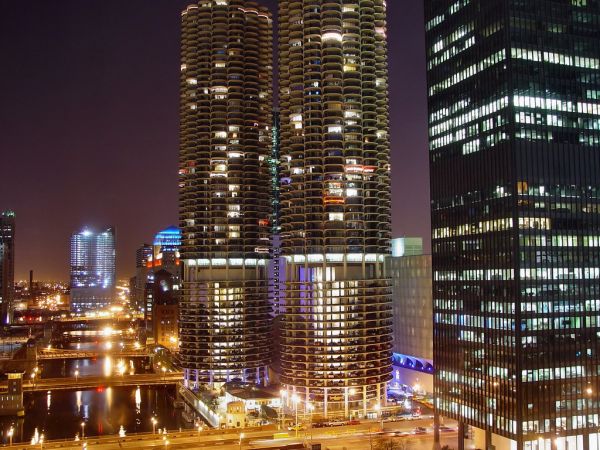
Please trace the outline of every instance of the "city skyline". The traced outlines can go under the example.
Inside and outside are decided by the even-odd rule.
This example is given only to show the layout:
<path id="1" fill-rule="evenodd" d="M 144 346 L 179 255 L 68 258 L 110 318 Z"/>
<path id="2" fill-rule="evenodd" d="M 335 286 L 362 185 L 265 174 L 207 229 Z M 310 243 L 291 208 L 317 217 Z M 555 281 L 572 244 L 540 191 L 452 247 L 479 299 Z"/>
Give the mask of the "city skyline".
<path id="1" fill-rule="evenodd" d="M 180 12 L 190 1 L 151 3 L 112 1 L 83 6 L 72 0 L 50 6 L 40 0 L 21 5 L 7 5 L 3 11 L 0 46 L 6 56 L 6 69 L 0 76 L 2 94 L 14 108 L 0 110 L 0 121 L 11 131 L 0 136 L 0 147 L 9 150 L 8 165 L 0 167 L 0 207 L 14 209 L 18 218 L 16 279 L 26 279 L 29 269 L 33 269 L 38 279 L 68 280 L 68 242 L 71 233 L 85 225 L 98 227 L 111 222 L 117 230 L 117 278 L 128 278 L 135 270 L 135 249 L 164 227 L 177 222 L 178 70 Z M 395 18 L 390 27 L 390 89 L 393 180 L 393 235 L 423 235 L 427 243 L 429 231 L 425 73 L 421 5 L 402 6 L 390 1 L 388 15 Z M 40 26 L 19 27 L 17 18 L 23 15 Z M 37 122 L 40 127 L 32 134 L 28 124 Z M 26 166 L 28 171 L 16 171 L 7 168 Z M 274 12 L 275 1 L 263 1 Z M 43 66 L 43 76 L 33 70 Z M 44 239 L 47 231 L 54 239 Z M 159 25 L 162 33 L 154 33 Z"/>

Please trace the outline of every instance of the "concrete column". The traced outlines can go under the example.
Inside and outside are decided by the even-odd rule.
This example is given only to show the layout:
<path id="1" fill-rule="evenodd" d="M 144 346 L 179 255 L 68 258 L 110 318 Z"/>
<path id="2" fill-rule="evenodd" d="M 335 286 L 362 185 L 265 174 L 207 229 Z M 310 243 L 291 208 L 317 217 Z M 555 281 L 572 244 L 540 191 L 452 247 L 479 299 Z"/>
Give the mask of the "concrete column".
<path id="1" fill-rule="evenodd" d="M 366 418 L 367 414 L 367 387 L 365 386 L 363 386 L 363 418 Z"/>
<path id="2" fill-rule="evenodd" d="M 327 418 L 328 416 L 328 388 L 324 388 L 324 417 Z"/>
<path id="3" fill-rule="evenodd" d="M 214 375 L 212 370 L 210 370 L 209 373 L 209 383 L 211 387 L 213 386 L 214 382 Z M 196 370 L 196 377 L 198 381 L 198 370 Z"/>
<path id="4" fill-rule="evenodd" d="M 344 406 L 345 416 L 343 417 L 348 418 L 349 416 L 349 400 L 348 395 L 349 397 L 349 391 L 348 387 L 345 387 L 345 393 Z"/>
<path id="5" fill-rule="evenodd" d="M 256 384 L 260 384 L 261 380 L 260 373 L 260 367 L 257 367 L 256 370 Z"/>
<path id="6" fill-rule="evenodd" d="M 440 441 L 440 419 L 438 411 L 434 411 L 434 435 L 433 450 L 440 450 L 441 446 Z"/>
<path id="7" fill-rule="evenodd" d="M 264 369 L 264 378 L 263 376 L 264 382 L 264 386 L 267 387 L 270 383 L 269 375 L 269 371 L 268 366 L 265 366 Z"/>
<path id="8" fill-rule="evenodd" d="M 246 382 L 246 373 L 245 369 L 242 369 L 242 381 L 245 382 Z"/>
<path id="9" fill-rule="evenodd" d="M 458 449 L 456 450 L 465 450 L 465 437 L 464 439 L 465 433 L 465 426 L 464 422 L 460 421 L 459 420 L 458 427 Z"/>
<path id="10" fill-rule="evenodd" d="M 383 400 L 382 402 L 383 406 L 387 406 L 387 400 L 388 402 L 387 393 L 387 382 L 383 382 L 385 383 L 382 383 L 383 387 Z"/>
<path id="11" fill-rule="evenodd" d="M 590 450 L 590 435 L 589 433 L 584 431 L 583 436 L 583 450 Z"/>
<path id="12" fill-rule="evenodd" d="M 381 396 L 381 386 L 378 382 L 377 387 L 377 402 L 380 406 L 384 406 L 382 405 Z"/>

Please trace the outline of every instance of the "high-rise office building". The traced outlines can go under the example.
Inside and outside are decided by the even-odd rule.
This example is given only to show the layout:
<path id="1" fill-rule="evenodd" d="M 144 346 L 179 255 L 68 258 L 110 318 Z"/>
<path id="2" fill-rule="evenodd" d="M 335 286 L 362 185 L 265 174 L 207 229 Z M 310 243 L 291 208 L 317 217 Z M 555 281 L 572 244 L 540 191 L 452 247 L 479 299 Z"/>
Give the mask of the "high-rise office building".
<path id="1" fill-rule="evenodd" d="M 271 182 L 271 206 L 272 210 L 271 223 L 271 249 L 272 255 L 269 268 L 270 292 L 270 297 L 275 316 L 279 314 L 280 295 L 281 283 L 281 277 L 284 261 L 281 257 L 280 224 L 279 217 L 280 213 L 280 117 L 279 110 L 274 110 L 273 115 L 272 140 L 272 148 L 269 163 Z"/>
<path id="2" fill-rule="evenodd" d="M 97 232 L 87 227 L 72 235 L 70 244 L 71 252 L 70 262 L 71 270 L 71 311 L 76 312 L 83 312 L 87 310 L 101 309 L 110 306 L 115 296 L 115 235 L 113 227 Z"/>
<path id="3" fill-rule="evenodd" d="M 182 232 L 181 256 L 184 266 L 183 299 L 180 305 L 180 357 L 186 383 L 191 386 L 204 382 L 219 383 L 235 378 L 257 382 L 266 382 L 271 355 L 271 324 L 267 272 L 270 248 L 270 196 L 271 182 L 268 161 L 271 155 L 272 97 L 272 18 L 269 10 L 253 2 L 241 0 L 202 0 L 182 12 L 180 135 L 180 225 Z"/>
<path id="4" fill-rule="evenodd" d="M 281 190 L 281 224 L 282 254 L 286 259 L 286 289 L 282 301 L 281 347 L 282 383 L 304 403 L 309 401 L 324 415 L 365 415 L 384 402 L 387 382 L 391 379 L 391 345 L 392 335 L 390 283 L 384 272 L 385 255 L 390 254 L 390 177 L 388 124 L 386 0 L 330 2 L 307 0 L 301 2 L 279 1 L 280 39 Z"/>
<path id="5" fill-rule="evenodd" d="M 1 315 L 0 320 L 0 325 L 9 324 L 12 322 L 14 293 L 14 275 L 15 253 L 15 213 L 12 211 L 5 211 L 0 214 L 0 311 Z"/>
<path id="6" fill-rule="evenodd" d="M 151 267 L 151 262 L 154 250 L 152 245 L 148 244 L 144 244 L 136 250 L 136 269 L 135 276 L 130 279 L 130 304 L 133 310 L 139 313 L 145 313 L 147 293 L 146 288 Z"/>
<path id="7" fill-rule="evenodd" d="M 431 0 L 426 1 L 426 20 L 432 210 L 435 392 L 438 412 L 469 426 L 477 448 L 598 450 L 600 350 L 598 346 L 600 298 L 600 205 L 600 1 L 594 0 Z"/>

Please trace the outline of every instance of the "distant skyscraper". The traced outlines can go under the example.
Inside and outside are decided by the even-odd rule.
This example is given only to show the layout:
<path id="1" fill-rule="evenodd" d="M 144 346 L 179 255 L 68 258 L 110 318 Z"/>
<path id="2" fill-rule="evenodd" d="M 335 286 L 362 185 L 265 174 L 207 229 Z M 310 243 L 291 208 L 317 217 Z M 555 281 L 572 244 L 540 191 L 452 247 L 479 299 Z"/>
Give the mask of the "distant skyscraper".
<path id="1" fill-rule="evenodd" d="M 596 0 L 427 0 L 426 18 L 433 250 L 434 360 L 436 367 L 436 401 L 439 413 L 473 427 L 474 448 L 549 449 L 587 450 L 599 448 L 600 300 L 600 59 L 600 2 Z"/>
<path id="2" fill-rule="evenodd" d="M 282 304 L 281 345 L 282 383 L 304 401 L 310 401 L 325 415 L 331 412 L 348 415 L 352 409 L 365 414 L 384 402 L 387 382 L 391 379 L 391 349 L 392 333 L 390 283 L 384 272 L 384 258 L 390 251 L 390 172 L 388 126 L 386 0 L 333 2 L 306 0 L 279 2 L 280 44 L 281 184 L 281 224 L 282 254 L 286 259 L 286 289 Z"/>
<path id="3" fill-rule="evenodd" d="M 269 269 L 270 291 L 270 296 L 274 311 L 276 317 L 279 313 L 280 293 L 285 260 L 281 257 L 280 222 L 280 118 L 279 110 L 274 110 L 273 115 L 272 140 L 272 146 L 271 155 L 269 161 L 271 181 L 271 204 L 272 208 L 271 227 L 272 256 Z"/>
<path id="4" fill-rule="evenodd" d="M 71 240 L 71 310 L 75 312 L 104 308 L 110 305 L 114 299 L 115 285 L 115 237 L 114 228 L 108 228 L 100 232 L 96 232 L 88 228 L 84 228 L 83 230 L 72 235 Z"/>
<path id="5" fill-rule="evenodd" d="M 146 303 L 146 286 L 151 266 L 151 262 L 153 255 L 153 246 L 149 244 L 144 244 L 136 250 L 136 274 L 130 281 L 130 303 L 132 308 L 139 313 L 145 313 Z"/>
<path id="6" fill-rule="evenodd" d="M 265 380 L 271 357 L 271 323 L 266 272 L 270 249 L 270 224 L 271 220 L 269 163 L 271 144 L 272 108 L 272 19 L 268 9 L 244 0 L 202 0 L 182 12 L 180 135 L 180 224 L 183 235 L 181 251 L 184 267 L 184 291 L 180 317 L 181 344 L 180 357 L 186 382 L 190 384 L 224 382 L 233 378 L 257 381 Z"/>
<path id="7" fill-rule="evenodd" d="M 15 253 L 15 213 L 12 211 L 5 211 L 0 214 L 0 310 L 1 314 L 0 321 L 0 325 L 5 324 L 12 323 L 14 292 L 14 275 Z"/>

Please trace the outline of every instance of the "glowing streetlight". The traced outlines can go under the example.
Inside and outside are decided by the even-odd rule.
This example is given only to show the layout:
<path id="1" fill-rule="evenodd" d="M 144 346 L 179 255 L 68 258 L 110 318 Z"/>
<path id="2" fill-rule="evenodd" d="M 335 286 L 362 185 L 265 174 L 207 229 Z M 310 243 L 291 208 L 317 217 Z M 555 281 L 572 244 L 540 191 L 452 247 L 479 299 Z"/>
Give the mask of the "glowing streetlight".
<path id="1" fill-rule="evenodd" d="M 297 439 L 298 435 L 298 404 L 300 399 L 297 394 L 293 394 L 292 399 L 295 409 L 295 436 Z"/>
<path id="2" fill-rule="evenodd" d="M 162 370 L 163 377 L 163 381 L 165 381 L 166 373 L 167 370 L 166 367 L 163 366 L 161 370 Z"/>
<path id="3" fill-rule="evenodd" d="M 12 446 L 12 441 L 14 433 L 14 428 L 15 427 L 11 426 L 7 434 L 9 438 L 9 446 Z"/>
<path id="4" fill-rule="evenodd" d="M 244 433 L 240 433 L 239 442 L 239 449 L 241 450 L 242 448 L 242 441 L 245 436 Z"/>
<path id="5" fill-rule="evenodd" d="M 382 432 L 383 430 L 383 412 L 380 404 L 378 403 L 377 403 L 374 408 L 378 415 L 379 415 L 380 421 L 380 426 Z"/>
<path id="6" fill-rule="evenodd" d="M 76 381 L 78 380 L 79 375 L 79 371 L 77 368 L 74 373 Z"/>
<path id="7" fill-rule="evenodd" d="M 85 427 L 85 422 L 82 421 L 80 425 L 81 427 L 81 434 L 83 440 L 85 437 L 85 431 L 84 433 Z"/>
<path id="8" fill-rule="evenodd" d="M 283 427 L 283 422 L 284 418 L 283 413 L 284 401 L 287 397 L 287 391 L 282 389 L 281 391 L 280 389 L 280 398 L 279 419 L 279 429 L 281 430 Z"/>
<path id="9" fill-rule="evenodd" d="M 156 430 L 157 420 L 155 417 L 152 417 L 151 420 L 153 427 L 153 434 L 156 434 Z"/>

